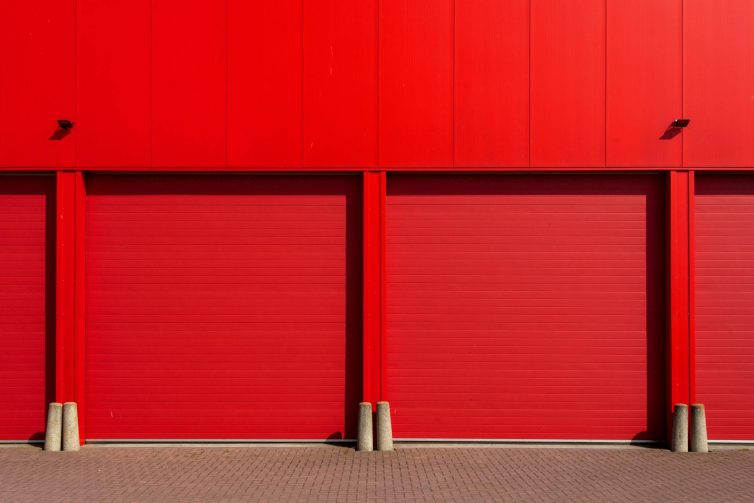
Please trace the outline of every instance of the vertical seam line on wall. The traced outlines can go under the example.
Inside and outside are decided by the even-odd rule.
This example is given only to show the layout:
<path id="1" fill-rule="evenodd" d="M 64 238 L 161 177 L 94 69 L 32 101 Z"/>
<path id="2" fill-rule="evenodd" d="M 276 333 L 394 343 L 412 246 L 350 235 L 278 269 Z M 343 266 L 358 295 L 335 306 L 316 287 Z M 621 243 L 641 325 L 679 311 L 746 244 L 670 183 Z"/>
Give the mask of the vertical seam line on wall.
<path id="1" fill-rule="evenodd" d="M 73 98 L 74 120 L 78 122 L 79 110 L 78 87 L 79 74 L 78 73 L 79 70 L 78 65 L 78 45 L 79 41 L 78 36 L 78 0 L 74 0 L 73 11 L 73 36 L 74 40 L 73 45 L 73 72 L 74 70 L 73 81 L 74 89 Z M 78 166 L 78 157 L 79 143 L 77 140 L 77 135 L 73 135 L 73 165 L 74 167 Z"/>
<path id="2" fill-rule="evenodd" d="M 229 167 L 229 33 L 230 29 L 229 24 L 229 18 L 230 0 L 225 0 L 225 37 L 224 41 L 225 45 L 225 116 L 224 124 L 225 130 L 225 168 Z"/>
<path id="3" fill-rule="evenodd" d="M 300 161 L 300 166 L 304 168 L 304 144 L 305 140 L 304 133 L 304 85 L 305 77 L 304 73 L 305 69 L 304 56 L 304 20 L 305 0 L 300 0 L 300 71 L 301 75 L 300 98 Z"/>
<path id="4" fill-rule="evenodd" d="M 528 86 L 528 106 L 529 110 L 528 117 L 528 166 L 532 167 L 532 128 L 533 124 L 532 103 L 532 85 L 533 81 L 532 74 L 532 57 L 533 45 L 532 41 L 533 37 L 533 4 L 535 0 L 529 0 L 529 46 L 528 71 L 529 75 Z"/>
<path id="5" fill-rule="evenodd" d="M 607 105 L 608 85 L 608 16 L 609 0 L 604 0 L 604 56 L 604 93 L 603 97 L 604 113 L 604 128 L 603 132 L 604 146 L 604 166 L 607 167 L 608 163 L 608 107 Z"/>
<path id="6" fill-rule="evenodd" d="M 380 0 L 376 0 L 376 11 L 375 15 L 376 19 L 376 34 L 375 38 L 376 52 L 376 80 L 375 84 L 376 98 L 376 155 L 375 159 L 377 168 L 381 167 L 381 161 L 380 157 L 381 147 L 381 139 L 380 128 L 381 122 L 380 117 L 381 113 L 381 109 L 380 66 L 381 68 L 380 61 L 380 8 L 381 10 Z"/>
<path id="7" fill-rule="evenodd" d="M 456 4 L 455 0 L 451 0 L 451 35 L 452 39 L 451 62 L 451 166 L 456 167 L 456 93 Z"/>
<path id="8" fill-rule="evenodd" d="M 153 44 L 154 36 L 154 24 L 153 17 L 154 1 L 150 0 L 149 3 L 149 61 L 149 142 L 149 166 L 154 167 L 154 95 L 154 70 L 153 72 L 154 64 L 154 42 Z"/>
<path id="9" fill-rule="evenodd" d="M 685 99 L 684 95 L 685 87 L 685 41 L 685 31 L 684 33 L 685 25 L 685 7 L 684 0 L 680 0 L 680 7 L 681 11 L 680 16 L 680 22 L 681 28 L 680 32 L 681 62 L 681 118 L 685 118 L 685 109 L 684 111 Z M 680 157 L 681 163 L 680 162 L 681 167 L 685 167 L 684 152 L 684 135 L 682 131 L 681 135 L 681 153 Z"/>
<path id="10" fill-rule="evenodd" d="M 687 191 L 687 205 L 688 243 L 687 247 L 688 253 L 688 273 L 687 277 L 688 283 L 688 335 L 689 373 L 688 377 L 689 381 L 688 389 L 689 395 L 688 400 L 691 405 L 695 399 L 695 327 L 695 268 L 694 253 L 695 231 L 694 196 L 695 198 L 695 172 L 689 171 L 687 175 L 688 184 Z"/>

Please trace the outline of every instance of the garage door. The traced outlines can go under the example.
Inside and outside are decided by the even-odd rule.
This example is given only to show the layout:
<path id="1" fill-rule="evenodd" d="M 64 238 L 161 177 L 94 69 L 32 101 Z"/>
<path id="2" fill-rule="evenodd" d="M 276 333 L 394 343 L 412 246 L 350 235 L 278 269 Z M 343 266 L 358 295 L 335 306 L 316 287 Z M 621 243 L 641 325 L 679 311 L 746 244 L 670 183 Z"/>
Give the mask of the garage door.
<path id="1" fill-rule="evenodd" d="M 662 179 L 648 176 L 542 176 L 394 176 L 388 182 L 386 282 L 386 394 L 394 410 L 394 433 L 399 438 L 652 440 L 663 438 L 664 361 L 664 211 Z"/>
<path id="2" fill-rule="evenodd" d="M 39 440 L 44 438 L 46 403 L 52 399 L 53 386 L 46 381 L 53 377 L 54 345 L 54 283 L 52 255 L 49 251 L 54 250 L 54 204 L 55 184 L 54 177 L 22 177 L 0 176 L 0 441 L 20 441 Z"/>
<path id="3" fill-rule="evenodd" d="M 754 176 L 733 176 L 699 176 L 696 182 L 697 191 L 695 201 L 696 217 L 695 264 L 696 282 L 696 401 L 706 404 L 709 438 L 715 440 L 754 440 Z"/>
<path id="4" fill-rule="evenodd" d="M 354 414 L 360 393 L 360 184 L 346 177 L 96 176 L 89 179 L 87 189 L 87 338 L 86 349 L 87 437 L 91 439 L 353 439 Z"/>

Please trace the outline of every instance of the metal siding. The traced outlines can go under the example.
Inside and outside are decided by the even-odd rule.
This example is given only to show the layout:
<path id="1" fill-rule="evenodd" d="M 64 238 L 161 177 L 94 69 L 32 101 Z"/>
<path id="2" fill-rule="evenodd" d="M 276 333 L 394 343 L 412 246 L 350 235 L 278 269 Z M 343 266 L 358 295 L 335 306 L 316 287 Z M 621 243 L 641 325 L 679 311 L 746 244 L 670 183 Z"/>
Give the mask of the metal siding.
<path id="1" fill-rule="evenodd" d="M 454 0 L 380 0 L 379 5 L 379 49 L 380 165 L 388 167 L 447 167 L 453 165 L 453 10 Z"/>
<path id="2" fill-rule="evenodd" d="M 754 37 L 751 30 L 754 25 L 754 3 L 750 0 L 684 0 L 684 114 L 692 121 L 684 133 L 684 166 L 693 168 L 702 167 L 754 167 L 754 97 Z"/>
<path id="3" fill-rule="evenodd" d="M 625 167 L 681 167 L 682 137 L 677 130 L 668 130 L 672 121 L 682 117 L 682 0 L 607 0 L 607 165 Z"/>
<path id="4" fill-rule="evenodd" d="M 82 168 L 121 167 L 149 167 L 151 163 L 151 42 L 151 0 L 134 0 L 127 2 L 104 2 L 100 0 L 78 0 L 76 11 L 77 19 L 77 116 L 79 120 L 75 130 L 77 141 L 77 166 Z"/>
<path id="5" fill-rule="evenodd" d="M 152 79 L 152 164 L 156 167 L 170 166 L 193 167 L 222 167 L 226 165 L 227 73 L 227 21 L 226 2 L 209 0 L 186 2 L 182 0 L 161 0 L 152 2 L 151 20 L 152 40 L 151 73 Z"/>
<path id="6" fill-rule="evenodd" d="M 455 3 L 454 120 L 454 165 L 473 167 L 510 166 L 529 167 L 529 40 L 530 0 L 517 0 L 505 2 L 494 0 L 470 0 Z"/>
<path id="7" fill-rule="evenodd" d="M 664 435 L 664 205 L 662 180 L 654 177 L 560 176 L 438 176 L 431 178 L 393 176 L 388 180 L 386 276 L 387 397 L 393 407 L 395 436 L 402 438 L 600 439 L 609 440 L 662 439 Z"/>
<path id="8" fill-rule="evenodd" d="M 361 200 L 358 179 L 327 177 L 100 177 L 90 177 L 87 189 L 87 264 L 86 419 L 89 439 L 329 439 L 354 438 L 355 414 L 361 390 L 360 366 L 361 296 Z"/>
<path id="9" fill-rule="evenodd" d="M 695 201 L 696 211 L 695 265 L 696 281 L 696 401 L 706 405 L 708 433 L 711 440 L 754 440 L 754 320 L 754 178 L 746 175 L 734 176 L 697 176 Z"/>
<path id="10" fill-rule="evenodd" d="M 50 311 L 54 297 L 52 291 L 54 263 L 50 261 L 54 244 L 54 179 L 50 177 L 5 177 L 0 177 L 0 398 L 0 440 L 14 440 L 18 441 L 39 440 L 44 438 L 46 403 L 53 393 L 51 383 L 54 358 L 54 317 Z"/>
<path id="11" fill-rule="evenodd" d="M 605 93 L 606 25 L 605 0 L 580 0 L 576 9 L 574 3 L 560 0 L 532 0 L 531 37 L 531 165 L 535 167 L 605 167 L 605 149 Z"/>
<path id="12" fill-rule="evenodd" d="M 287 168 L 300 168 L 302 164 L 302 0 L 277 0 L 273 2 L 250 2 L 246 0 L 228 0 L 228 161 L 230 166 L 241 166 Z"/>
<path id="13" fill-rule="evenodd" d="M 350 1 L 338 0 L 320 0 L 304 3 L 304 88 L 303 96 L 304 110 L 304 165 L 327 167 L 355 166 L 376 167 L 377 160 L 377 0 Z"/>
<path id="14" fill-rule="evenodd" d="M 74 162 L 74 135 L 53 139 L 57 128 L 56 119 L 76 120 L 74 100 L 75 91 L 74 38 L 74 0 L 3 0 L 0 18 L 0 167 L 71 167 Z"/>

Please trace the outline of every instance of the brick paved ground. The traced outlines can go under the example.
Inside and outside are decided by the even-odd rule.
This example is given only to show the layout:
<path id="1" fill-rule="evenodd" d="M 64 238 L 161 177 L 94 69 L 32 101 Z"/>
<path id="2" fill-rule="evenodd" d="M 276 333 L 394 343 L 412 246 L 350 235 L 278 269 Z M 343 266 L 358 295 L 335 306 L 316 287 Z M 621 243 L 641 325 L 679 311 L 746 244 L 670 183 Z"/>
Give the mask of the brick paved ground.
<path id="1" fill-rule="evenodd" d="M 358 453 L 343 447 L 104 447 L 88 446 L 78 453 L 46 453 L 35 447 L 0 447 L 0 502 L 42 501 L 128 501 L 151 502 L 184 501 L 463 501 L 568 501 L 601 502 L 613 501 L 672 502 L 754 501 L 754 450 L 728 449 L 707 454 L 674 454 L 658 449 L 611 449 L 478 447 L 450 448 L 400 448 L 394 453 Z"/>

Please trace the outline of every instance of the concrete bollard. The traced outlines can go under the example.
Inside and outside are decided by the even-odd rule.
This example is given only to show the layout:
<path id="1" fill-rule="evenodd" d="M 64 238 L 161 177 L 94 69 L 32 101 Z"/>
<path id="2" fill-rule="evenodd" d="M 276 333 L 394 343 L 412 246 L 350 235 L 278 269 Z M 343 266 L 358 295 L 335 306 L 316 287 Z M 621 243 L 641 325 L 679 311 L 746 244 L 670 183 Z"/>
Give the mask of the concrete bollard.
<path id="1" fill-rule="evenodd" d="M 62 429 L 63 433 L 62 444 L 64 451 L 78 451 L 80 447 L 77 407 L 76 402 L 66 402 L 63 406 L 63 414 Z"/>
<path id="2" fill-rule="evenodd" d="M 674 408 L 671 447 L 672 452 L 688 452 L 688 408 L 686 404 L 676 404 Z"/>
<path id="3" fill-rule="evenodd" d="M 376 447 L 378 451 L 390 451 L 394 450 L 393 442 L 390 410 L 389 403 L 385 401 L 377 402 L 377 416 L 376 420 L 377 424 L 377 438 Z"/>
<path id="4" fill-rule="evenodd" d="M 689 447 L 691 452 L 708 452 L 708 444 L 706 423 L 705 410 L 704 405 L 700 404 L 691 404 L 691 426 L 690 443 Z"/>
<path id="5" fill-rule="evenodd" d="M 62 411 L 63 407 L 61 403 L 53 402 L 49 404 L 48 409 L 45 436 L 44 450 L 49 451 L 61 451 L 62 420 Z"/>
<path id="6" fill-rule="evenodd" d="M 358 431 L 357 450 L 360 451 L 369 452 L 373 451 L 373 437 L 372 414 L 372 407 L 370 402 L 363 402 L 359 404 L 359 416 Z"/>

